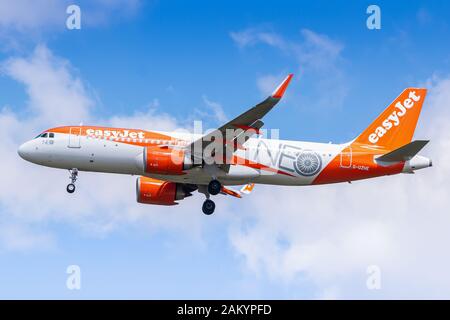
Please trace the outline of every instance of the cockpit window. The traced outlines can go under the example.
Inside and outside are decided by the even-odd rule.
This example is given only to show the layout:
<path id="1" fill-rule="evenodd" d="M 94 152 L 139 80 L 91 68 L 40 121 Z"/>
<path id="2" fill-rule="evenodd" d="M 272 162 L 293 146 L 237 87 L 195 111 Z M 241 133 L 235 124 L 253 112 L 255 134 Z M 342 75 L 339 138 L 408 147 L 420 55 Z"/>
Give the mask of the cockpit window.
<path id="1" fill-rule="evenodd" d="M 41 138 L 54 138 L 55 136 L 55 134 L 51 132 L 50 133 L 44 132 L 46 133 L 42 133 L 35 137 L 34 139 Z"/>

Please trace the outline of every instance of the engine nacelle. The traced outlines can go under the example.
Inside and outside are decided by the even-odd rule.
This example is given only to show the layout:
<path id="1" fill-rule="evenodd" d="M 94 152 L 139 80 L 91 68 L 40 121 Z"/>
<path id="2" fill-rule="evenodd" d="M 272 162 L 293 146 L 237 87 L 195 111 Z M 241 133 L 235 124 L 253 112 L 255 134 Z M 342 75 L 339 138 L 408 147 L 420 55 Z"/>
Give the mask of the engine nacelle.
<path id="1" fill-rule="evenodd" d="M 181 184 L 172 182 L 164 181 L 146 177 L 139 177 L 136 181 L 136 188 L 137 202 L 146 204 L 169 205 L 177 205 L 176 200 L 181 200 L 192 195 L 190 192 L 194 191 L 197 188 L 194 186 Z"/>
<path id="2" fill-rule="evenodd" d="M 144 153 L 144 171 L 148 173 L 158 174 L 173 175 L 179 175 L 184 174 L 183 170 L 189 169 L 193 167 L 191 159 L 187 156 L 183 150 L 172 149 L 168 148 L 150 147 L 146 147 Z"/>

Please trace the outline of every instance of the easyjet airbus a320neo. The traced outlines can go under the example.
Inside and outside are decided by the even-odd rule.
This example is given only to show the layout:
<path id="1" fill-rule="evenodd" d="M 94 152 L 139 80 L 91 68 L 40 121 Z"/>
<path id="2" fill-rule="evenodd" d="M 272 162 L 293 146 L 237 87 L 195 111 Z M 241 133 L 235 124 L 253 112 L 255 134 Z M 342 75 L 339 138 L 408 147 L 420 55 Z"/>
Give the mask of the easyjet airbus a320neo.
<path id="1" fill-rule="evenodd" d="M 205 214 L 212 214 L 216 207 L 210 196 L 221 194 L 240 197 L 251 192 L 255 183 L 292 186 L 325 184 L 351 181 L 401 173 L 412 173 L 416 170 L 432 166 L 431 160 L 417 154 L 429 142 L 425 140 L 411 141 L 426 94 L 426 88 L 407 88 L 392 102 L 371 125 L 352 141 L 341 144 L 330 144 L 269 139 L 262 138 L 260 130 L 263 125 L 262 119 L 281 99 L 292 77 L 290 74 L 268 98 L 219 128 L 205 135 L 188 133 L 151 131 L 146 130 L 87 126 L 66 126 L 49 129 L 19 147 L 18 153 L 24 159 L 39 165 L 69 170 L 71 182 L 67 187 L 68 193 L 73 193 L 79 171 L 88 171 L 137 175 L 136 187 L 137 201 L 145 204 L 174 205 L 197 190 L 206 196 L 202 209 Z M 233 190 L 230 185 L 245 185 L 241 190 Z"/>

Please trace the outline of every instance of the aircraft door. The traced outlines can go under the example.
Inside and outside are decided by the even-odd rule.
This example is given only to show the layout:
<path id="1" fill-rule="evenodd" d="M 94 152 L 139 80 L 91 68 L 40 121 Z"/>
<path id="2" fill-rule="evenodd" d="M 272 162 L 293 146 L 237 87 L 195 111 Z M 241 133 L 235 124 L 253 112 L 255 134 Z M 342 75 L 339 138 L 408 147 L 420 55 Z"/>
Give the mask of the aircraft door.
<path id="1" fill-rule="evenodd" d="M 71 127 L 70 129 L 68 147 L 71 148 L 80 148 L 81 146 L 81 127 Z"/>
<path id="2" fill-rule="evenodd" d="M 352 151 L 351 147 L 347 147 L 341 152 L 340 157 L 340 166 L 343 168 L 351 168 L 352 164 Z"/>

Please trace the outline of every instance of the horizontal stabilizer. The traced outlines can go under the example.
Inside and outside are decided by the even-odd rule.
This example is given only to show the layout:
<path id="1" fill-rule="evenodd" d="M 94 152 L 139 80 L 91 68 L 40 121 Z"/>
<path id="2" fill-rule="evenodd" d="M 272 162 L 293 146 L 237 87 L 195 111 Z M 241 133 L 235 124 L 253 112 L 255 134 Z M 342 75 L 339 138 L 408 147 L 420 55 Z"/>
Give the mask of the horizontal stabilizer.
<path id="1" fill-rule="evenodd" d="M 248 184 L 247 184 L 241 188 L 240 193 L 243 194 L 250 194 L 252 191 L 255 185 L 255 183 L 250 183 Z"/>
<path id="2" fill-rule="evenodd" d="M 378 161 L 387 162 L 398 162 L 407 161 L 413 158 L 430 140 L 415 140 L 401 147 L 383 155 L 375 159 Z"/>
<path id="3" fill-rule="evenodd" d="M 242 198 L 242 195 L 246 195 L 250 194 L 253 189 L 255 184 L 253 183 L 249 183 L 242 187 L 239 191 L 223 186 L 220 193 L 233 196 L 238 198 Z"/>

